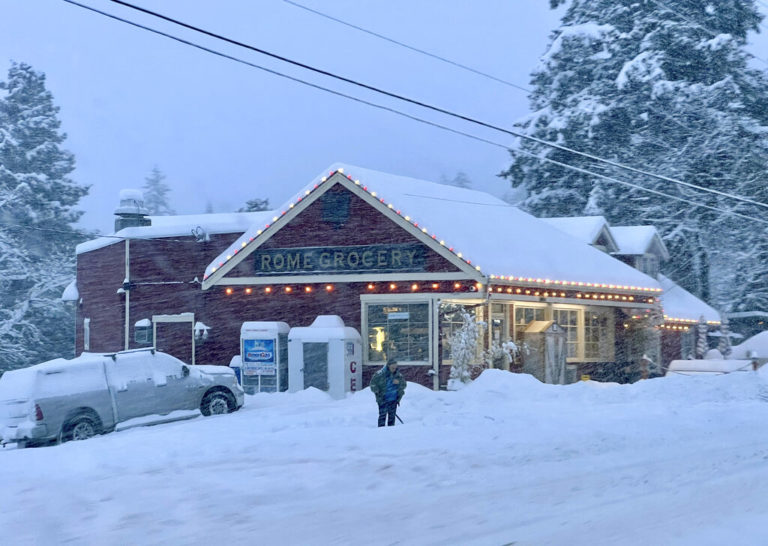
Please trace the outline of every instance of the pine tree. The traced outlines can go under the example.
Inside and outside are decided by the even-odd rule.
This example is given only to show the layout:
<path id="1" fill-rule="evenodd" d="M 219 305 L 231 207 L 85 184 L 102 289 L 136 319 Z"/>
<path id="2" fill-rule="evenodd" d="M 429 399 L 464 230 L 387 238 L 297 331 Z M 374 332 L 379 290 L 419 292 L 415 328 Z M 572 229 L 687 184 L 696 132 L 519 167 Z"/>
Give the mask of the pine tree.
<path id="1" fill-rule="evenodd" d="M 723 0 L 719 3 L 700 0 L 574 0 L 569 2 L 560 27 L 552 35 L 550 46 L 533 75 L 532 114 L 520 124 L 524 132 L 539 139 L 691 183 L 768 202 L 764 164 L 768 163 L 768 145 L 763 135 L 768 127 L 768 87 L 762 74 L 747 67 L 746 32 L 757 30 L 761 19 L 753 0 Z M 521 140 L 510 167 L 502 174 L 529 193 L 522 206 L 535 214 L 545 216 L 603 214 L 612 225 L 653 224 L 659 229 L 673 257 L 665 266 L 665 272 L 691 292 L 708 300 L 713 253 L 733 250 L 719 243 L 734 221 L 732 217 L 573 171 L 541 159 L 555 160 L 696 202 L 751 214 L 756 211 L 716 196 L 622 170 L 536 142 Z M 739 240 L 753 242 L 756 230 L 751 226 Z M 552 7 L 559 7 L 565 0 L 551 0 Z M 768 284 L 760 289 L 768 295 Z"/>
<path id="2" fill-rule="evenodd" d="M 156 165 L 145 179 L 145 183 L 143 187 L 144 201 L 144 205 L 148 210 L 150 215 L 157 216 L 174 215 L 177 213 L 169 207 L 168 195 L 171 189 L 165 182 L 166 177 Z"/>
<path id="3" fill-rule="evenodd" d="M 255 199 L 248 200 L 245 207 L 239 209 L 237 212 L 251 212 L 266 211 L 270 209 L 269 199 L 253 198 Z"/>
<path id="4" fill-rule="evenodd" d="M 59 298 L 74 276 L 75 245 L 85 237 L 73 225 L 83 213 L 73 208 L 89 190 L 68 178 L 75 166 L 73 155 L 60 147 L 67 136 L 59 131 L 58 109 L 45 85 L 45 76 L 25 64 L 14 63 L 9 70 L 7 81 L 0 84 L 0 146 L 0 370 L 18 368 L 55 357 L 72 356 L 74 337 L 74 311 Z"/>

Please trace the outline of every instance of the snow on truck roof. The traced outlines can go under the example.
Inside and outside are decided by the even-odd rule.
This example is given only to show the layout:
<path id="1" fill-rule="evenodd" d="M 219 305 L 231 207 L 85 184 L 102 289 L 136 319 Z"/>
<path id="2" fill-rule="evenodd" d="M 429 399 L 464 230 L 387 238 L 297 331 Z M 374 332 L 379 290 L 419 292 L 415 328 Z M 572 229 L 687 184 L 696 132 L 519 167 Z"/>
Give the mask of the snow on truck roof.
<path id="1" fill-rule="evenodd" d="M 268 222 L 258 221 L 207 266 L 205 273 L 206 279 L 262 234 L 268 232 L 271 225 L 304 199 L 310 199 L 313 191 L 338 173 L 349 181 L 344 184 L 355 184 L 377 199 L 382 210 L 390 208 L 436 241 L 440 241 L 458 257 L 486 276 L 526 278 L 590 283 L 659 290 L 660 286 L 656 280 L 548 224 L 487 193 L 385 173 L 337 162 L 298 191 L 294 197 L 276 209 Z"/>

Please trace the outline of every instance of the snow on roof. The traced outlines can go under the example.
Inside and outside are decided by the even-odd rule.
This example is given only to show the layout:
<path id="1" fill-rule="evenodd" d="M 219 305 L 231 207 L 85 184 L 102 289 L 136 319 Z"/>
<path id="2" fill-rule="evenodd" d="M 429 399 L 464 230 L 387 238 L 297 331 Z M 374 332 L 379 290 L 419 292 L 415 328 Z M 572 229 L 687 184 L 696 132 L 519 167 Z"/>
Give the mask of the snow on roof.
<path id="1" fill-rule="evenodd" d="M 721 319 L 719 313 L 713 308 L 692 294 L 688 292 L 678 285 L 673 281 L 665 276 L 660 274 L 659 279 L 663 292 L 660 298 L 661 300 L 665 319 L 698 322 L 702 315 L 707 322 L 719 323 Z"/>
<path id="2" fill-rule="evenodd" d="M 545 222 L 487 193 L 374 171 L 337 162 L 298 191 L 292 199 L 276 209 L 272 220 L 277 219 L 324 182 L 332 173 L 341 172 L 351 180 L 358 180 L 363 189 L 380 200 L 383 207 L 391 205 L 407 220 L 438 241 L 444 241 L 447 248 L 487 276 L 508 276 L 660 289 L 657 281 L 635 269 L 574 238 Z M 267 228 L 265 222 L 258 222 L 207 266 L 205 276 L 209 276 Z"/>
<path id="3" fill-rule="evenodd" d="M 667 249 L 654 226 L 617 226 L 609 228 L 619 248 L 617 254 L 628 255 L 642 255 L 651 252 L 652 246 L 655 240 L 660 248 L 662 254 L 661 258 L 668 259 L 668 254 Z"/>
<path id="4" fill-rule="evenodd" d="M 67 286 L 62 293 L 61 300 L 66 301 L 77 301 L 79 298 L 79 292 L 77 288 L 76 279 L 73 279 Z"/>
<path id="5" fill-rule="evenodd" d="M 581 217 L 565 217 L 539 218 L 542 220 L 568 234 L 588 244 L 595 244 L 603 230 L 609 227 L 606 219 L 602 216 L 583 216 Z"/>
<path id="6" fill-rule="evenodd" d="M 207 234 L 236 233 L 241 233 L 255 223 L 260 223 L 273 216 L 275 211 L 260 211 L 258 212 L 230 213 L 198 214 L 194 215 L 151 216 L 151 226 L 131 227 L 125 228 L 112 235 L 102 237 L 82 243 L 76 247 L 77 254 L 85 253 L 120 242 L 125 239 L 148 239 L 168 237 L 191 236 L 200 228 Z"/>
<path id="7" fill-rule="evenodd" d="M 739 345 L 732 346 L 732 352 L 730 356 L 733 358 L 750 358 L 757 357 L 764 358 L 768 357 L 768 331 L 763 331 L 749 338 Z"/>

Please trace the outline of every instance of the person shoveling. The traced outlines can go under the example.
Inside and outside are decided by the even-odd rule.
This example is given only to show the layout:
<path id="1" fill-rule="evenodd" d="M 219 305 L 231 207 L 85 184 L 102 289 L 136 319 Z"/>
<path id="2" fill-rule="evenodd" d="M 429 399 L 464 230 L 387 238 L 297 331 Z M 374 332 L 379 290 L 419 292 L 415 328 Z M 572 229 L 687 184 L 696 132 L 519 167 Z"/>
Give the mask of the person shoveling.
<path id="1" fill-rule="evenodd" d="M 375 396 L 379 409 L 378 426 L 383 427 L 385 423 L 389 426 L 395 426 L 395 418 L 400 419 L 396 414 L 397 408 L 406 388 L 406 382 L 402 374 L 398 369 L 398 364 L 396 360 L 390 359 L 384 367 L 373 375 L 370 386 Z"/>

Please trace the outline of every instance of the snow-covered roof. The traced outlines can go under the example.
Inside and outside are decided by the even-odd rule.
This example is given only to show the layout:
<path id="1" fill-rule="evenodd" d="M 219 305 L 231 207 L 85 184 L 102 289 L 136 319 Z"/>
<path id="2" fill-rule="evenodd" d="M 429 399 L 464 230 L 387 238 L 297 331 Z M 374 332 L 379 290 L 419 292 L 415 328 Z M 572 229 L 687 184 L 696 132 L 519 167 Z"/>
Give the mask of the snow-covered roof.
<path id="1" fill-rule="evenodd" d="M 335 179 L 361 189 L 377 199 L 382 210 L 398 215 L 425 233 L 425 240 L 434 239 L 487 277 L 514 280 L 527 279 L 590 283 L 657 290 L 661 288 L 656 280 L 565 233 L 542 220 L 530 215 L 487 193 L 410 178 L 337 163 L 300 189 L 293 198 L 277 208 L 271 221 L 255 223 L 236 241 L 207 266 L 204 277 L 209 277 L 251 243 L 264 233 L 285 214 L 338 172 L 343 174 Z"/>
<path id="2" fill-rule="evenodd" d="M 731 358 L 750 358 L 757 357 L 764 358 L 768 357 L 768 331 L 763 331 L 749 338 L 739 345 L 732 346 Z"/>
<path id="3" fill-rule="evenodd" d="M 579 239 L 588 244 L 592 244 L 596 239 L 607 222 L 603 216 L 583 216 L 579 217 L 546 217 L 540 219 L 557 228 Z"/>
<path id="4" fill-rule="evenodd" d="M 668 251 L 657 231 L 654 226 L 615 226 L 610 228 L 612 234 L 619 248 L 617 254 L 626 255 L 640 255 L 657 252 L 660 254 L 660 258 L 665 260 L 669 258 Z M 658 247 L 658 251 L 653 249 L 654 242 Z"/>
<path id="5" fill-rule="evenodd" d="M 62 293 L 61 300 L 66 301 L 77 301 L 79 298 L 79 292 L 77 288 L 76 279 L 73 279 L 67 286 Z"/>
<path id="6" fill-rule="evenodd" d="M 135 239 L 148 239 L 168 237 L 188 236 L 198 234 L 242 233 L 256 222 L 260 223 L 273 216 L 274 211 L 261 211 L 257 212 L 233 213 L 220 213 L 189 215 L 157 216 L 151 216 L 151 226 L 146 226 L 125 228 L 113 234 L 82 243 L 76 247 L 77 254 L 88 252 L 114 244 L 128 238 Z"/>
<path id="7" fill-rule="evenodd" d="M 611 252 L 618 249 L 606 219 L 602 216 L 582 216 L 580 217 L 563 217 L 541 218 L 540 219 L 568 234 L 588 244 L 593 245 L 598 244 L 602 234 L 608 240 L 610 248 L 605 249 Z"/>
<path id="8" fill-rule="evenodd" d="M 665 276 L 660 274 L 659 279 L 663 292 L 660 298 L 661 299 L 664 316 L 666 320 L 673 320 L 693 323 L 699 321 L 702 315 L 708 323 L 718 323 L 721 321 L 720 314 L 713 308 L 692 294 L 685 290 L 670 279 Z"/>

